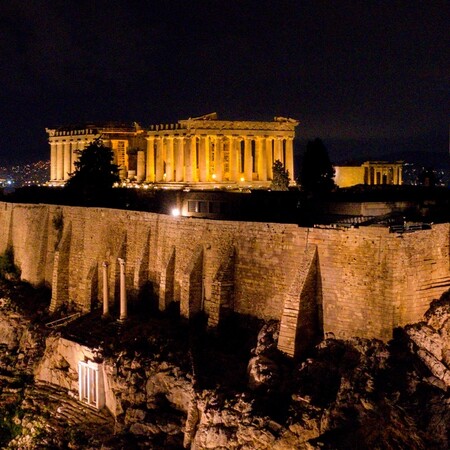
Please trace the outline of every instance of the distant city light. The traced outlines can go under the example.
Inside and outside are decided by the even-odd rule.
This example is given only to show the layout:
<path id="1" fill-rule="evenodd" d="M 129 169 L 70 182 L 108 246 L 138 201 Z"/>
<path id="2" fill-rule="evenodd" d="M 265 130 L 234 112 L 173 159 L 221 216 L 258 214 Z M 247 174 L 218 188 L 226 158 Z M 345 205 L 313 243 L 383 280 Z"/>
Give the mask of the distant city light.
<path id="1" fill-rule="evenodd" d="M 23 186 L 43 185 L 47 183 L 49 179 L 50 165 L 50 161 L 37 161 L 39 162 L 20 165 L 6 166 L 0 166 L 0 186 L 11 188 L 15 187 L 19 188 Z"/>

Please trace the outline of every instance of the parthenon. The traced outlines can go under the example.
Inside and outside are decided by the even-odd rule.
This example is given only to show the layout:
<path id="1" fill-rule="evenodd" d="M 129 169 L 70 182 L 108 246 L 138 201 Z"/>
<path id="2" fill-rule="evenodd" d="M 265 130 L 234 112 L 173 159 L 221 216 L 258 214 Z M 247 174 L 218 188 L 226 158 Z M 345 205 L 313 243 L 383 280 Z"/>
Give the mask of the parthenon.
<path id="1" fill-rule="evenodd" d="M 99 137 L 114 151 L 115 161 L 121 168 L 121 177 L 135 180 L 139 183 L 172 184 L 197 184 L 230 186 L 242 184 L 265 187 L 269 186 L 272 179 L 272 168 L 274 161 L 280 160 L 294 180 L 294 167 L 293 142 L 297 120 L 276 116 L 272 122 L 252 121 L 234 121 L 218 120 L 216 112 L 200 117 L 180 120 L 176 123 L 151 125 L 145 130 L 137 125 L 127 126 L 109 125 L 105 126 L 65 127 L 53 129 L 46 129 L 51 147 L 51 183 L 63 184 L 74 170 L 74 163 L 79 155 L 75 152 L 82 149 L 94 139 Z"/>

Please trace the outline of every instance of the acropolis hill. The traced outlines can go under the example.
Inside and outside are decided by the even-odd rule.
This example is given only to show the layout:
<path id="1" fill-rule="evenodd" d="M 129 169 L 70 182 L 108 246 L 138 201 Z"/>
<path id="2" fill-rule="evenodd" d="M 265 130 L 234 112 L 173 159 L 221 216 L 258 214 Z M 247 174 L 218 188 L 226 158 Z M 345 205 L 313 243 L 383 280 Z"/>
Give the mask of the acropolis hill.
<path id="1" fill-rule="evenodd" d="M 291 224 L 261 223 L 201 220 L 142 212 L 125 211 L 97 208 L 1 203 L 0 222 L 0 253 L 11 246 L 14 251 L 15 262 L 21 270 L 21 278 L 35 285 L 46 284 L 52 288 L 51 311 L 71 303 L 84 313 L 101 306 L 104 288 L 102 280 L 106 273 L 109 303 L 119 302 L 120 269 L 118 257 L 125 263 L 125 284 L 129 303 L 150 301 L 147 286 L 163 311 L 173 302 L 179 303 L 181 316 L 189 318 L 202 310 L 207 315 L 209 327 L 216 327 L 224 314 L 231 311 L 264 319 L 275 319 L 281 322 L 278 348 L 292 357 L 309 344 L 324 336 L 391 339 L 394 328 L 420 320 L 430 303 L 450 287 L 450 223 L 433 225 L 431 229 L 407 233 L 390 232 L 386 227 L 334 228 L 306 228 Z"/>

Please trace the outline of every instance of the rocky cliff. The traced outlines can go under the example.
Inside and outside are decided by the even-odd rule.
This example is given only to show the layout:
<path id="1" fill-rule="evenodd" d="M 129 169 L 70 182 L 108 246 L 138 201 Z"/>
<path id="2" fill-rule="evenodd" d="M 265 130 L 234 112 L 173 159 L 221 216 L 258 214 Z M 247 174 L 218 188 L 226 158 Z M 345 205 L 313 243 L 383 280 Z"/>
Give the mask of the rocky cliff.
<path id="1" fill-rule="evenodd" d="M 396 331 L 394 339 L 387 344 L 376 340 L 352 339 L 347 340 L 327 339 L 314 348 L 306 359 L 295 363 L 279 353 L 276 347 L 279 327 L 277 322 L 259 323 L 259 333 L 235 320 L 212 335 L 203 329 L 201 320 L 193 327 L 174 319 L 152 316 L 144 320 L 142 315 L 119 328 L 114 320 L 99 323 L 96 317 L 87 317 L 57 333 L 48 331 L 40 325 L 46 321 L 44 301 L 40 313 L 31 314 L 16 297 L 35 295 L 21 287 L 3 287 L 0 304 L 0 383 L 2 447 L 11 449 L 64 448 L 93 449 L 145 448 L 166 449 L 347 449 L 351 448 L 408 449 L 443 449 L 449 447 L 450 417 L 449 381 L 450 321 L 450 294 L 433 302 L 423 321 Z M 50 339 L 83 337 L 85 344 L 99 348 L 115 405 L 113 415 L 97 411 L 79 404 L 75 390 L 58 388 L 32 379 L 42 359 L 49 358 L 49 370 L 72 373 L 55 352 L 50 357 L 44 343 L 48 334 Z"/>

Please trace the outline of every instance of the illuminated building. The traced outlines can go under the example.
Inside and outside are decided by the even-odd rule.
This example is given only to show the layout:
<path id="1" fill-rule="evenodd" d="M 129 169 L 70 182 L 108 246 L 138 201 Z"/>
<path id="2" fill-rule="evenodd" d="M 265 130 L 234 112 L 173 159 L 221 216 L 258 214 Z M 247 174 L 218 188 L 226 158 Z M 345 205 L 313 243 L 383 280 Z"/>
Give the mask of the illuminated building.
<path id="1" fill-rule="evenodd" d="M 174 124 L 151 125 L 147 133 L 147 151 L 145 155 L 145 166 L 138 163 L 144 161 L 144 156 L 138 157 L 137 181 L 168 183 L 172 182 L 183 183 L 243 184 L 268 186 L 272 178 L 272 167 L 275 160 L 281 160 L 293 180 L 293 140 L 298 122 L 292 119 L 275 118 L 273 122 L 229 121 L 216 120 L 218 116 L 214 113 L 197 118 L 181 120 Z"/>
<path id="2" fill-rule="evenodd" d="M 49 129 L 45 128 L 49 138 L 50 150 L 50 183 L 55 185 L 63 184 L 70 178 L 70 174 L 75 170 L 75 163 L 79 156 L 78 152 L 82 150 L 95 139 L 101 138 L 104 145 L 111 148 L 114 154 L 114 163 L 119 165 L 121 178 L 125 179 L 134 176 L 135 174 L 130 167 L 134 163 L 133 158 L 139 148 L 145 148 L 144 130 L 141 129 L 138 124 L 134 123 L 133 125 L 116 124 L 96 125 L 84 125 L 80 126 L 74 125 Z"/>
<path id="3" fill-rule="evenodd" d="M 51 150 L 51 183 L 62 184 L 68 179 L 78 155 L 76 151 L 81 150 L 94 139 L 100 137 L 105 145 L 111 147 L 115 156 L 115 163 L 121 167 L 121 178 L 135 179 L 138 183 L 148 183 L 171 186 L 184 185 L 222 186 L 226 187 L 236 185 L 268 187 L 272 179 L 272 168 L 274 161 L 280 160 L 289 172 L 291 180 L 294 180 L 293 163 L 293 140 L 298 122 L 292 119 L 277 117 L 272 122 L 248 121 L 228 121 L 218 120 L 216 112 L 201 117 L 180 120 L 176 123 L 151 125 L 148 129 L 144 130 L 137 125 L 130 127 L 65 127 L 54 129 L 47 129 Z"/>
<path id="4" fill-rule="evenodd" d="M 403 162 L 399 161 L 391 163 L 382 161 L 367 161 L 359 166 L 335 166 L 335 182 L 338 187 L 344 188 L 360 184 L 369 185 L 401 185 L 402 183 Z"/>

